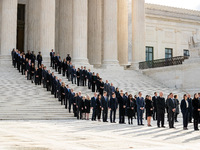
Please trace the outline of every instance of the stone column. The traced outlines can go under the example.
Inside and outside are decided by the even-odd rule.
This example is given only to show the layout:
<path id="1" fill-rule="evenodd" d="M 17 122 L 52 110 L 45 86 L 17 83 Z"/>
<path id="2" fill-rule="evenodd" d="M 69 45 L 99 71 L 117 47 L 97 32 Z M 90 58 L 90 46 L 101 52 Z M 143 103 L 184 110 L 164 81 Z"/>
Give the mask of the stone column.
<path id="1" fill-rule="evenodd" d="M 93 65 L 97 66 L 101 65 L 102 57 L 102 44 L 103 36 L 102 38 L 103 24 L 102 25 L 103 17 L 103 1 L 101 0 L 88 0 L 88 55 L 89 63 Z"/>
<path id="2" fill-rule="evenodd" d="M 50 51 L 55 48 L 55 0 L 29 0 L 29 12 L 28 17 L 29 15 L 28 22 L 28 32 L 29 30 L 28 39 L 28 49 L 32 51 L 35 51 L 35 55 L 36 53 L 37 55 L 38 51 L 41 51 L 44 58 L 49 56 Z"/>
<path id="3" fill-rule="evenodd" d="M 1 0 L 1 19 L 1 26 L 0 30 L 1 38 L 1 42 L 0 48 L 1 52 L 0 55 L 3 56 L 7 56 L 11 54 L 11 50 L 14 48 L 16 48 L 16 40 L 17 22 L 17 9 L 18 1 L 16 0 Z"/>
<path id="4" fill-rule="evenodd" d="M 41 0 L 41 11 L 40 16 L 41 14 L 40 23 L 41 27 L 40 36 L 40 51 L 41 51 L 43 56 L 45 57 L 49 57 L 50 50 L 55 48 L 55 0 Z"/>
<path id="5" fill-rule="evenodd" d="M 127 65 L 128 63 L 128 1 L 126 0 L 118 0 L 118 58 L 120 65 Z"/>
<path id="6" fill-rule="evenodd" d="M 59 53 L 59 45 L 60 35 L 59 37 L 60 29 L 60 0 L 54 0 L 56 1 L 55 8 L 56 6 L 55 11 L 55 50 L 56 54 Z"/>
<path id="7" fill-rule="evenodd" d="M 67 54 L 70 54 L 72 57 L 73 43 L 73 19 L 72 21 L 73 13 L 72 15 L 73 11 L 72 8 L 73 0 L 60 0 L 59 8 L 60 12 L 59 17 L 59 42 L 58 40 L 59 46 L 59 52 L 61 57 L 62 55 L 62 58 L 66 58 Z"/>
<path id="8" fill-rule="evenodd" d="M 180 45 L 182 45 L 181 41 L 182 43 L 182 32 L 180 30 L 176 29 L 175 32 L 176 39 L 175 37 L 176 43 L 176 50 L 173 51 L 174 53 L 173 57 L 179 56 L 183 56 L 183 49 L 181 48 L 184 48 Z"/>
<path id="9" fill-rule="evenodd" d="M 103 49 L 103 53 L 104 51 L 103 58 L 103 65 L 106 66 L 114 66 L 119 65 L 118 59 L 117 44 L 117 0 L 104 0 L 104 33 L 103 44 L 104 42 Z"/>
<path id="10" fill-rule="evenodd" d="M 133 43 L 132 62 L 132 66 L 134 69 L 138 69 L 139 62 L 144 61 L 145 61 L 145 9 L 144 4 L 145 4 L 144 0 L 132 0 L 132 16 L 133 36 Z"/>
<path id="11" fill-rule="evenodd" d="M 73 0 L 73 56 L 72 58 L 73 64 L 84 65 L 89 65 L 87 57 L 87 41 L 88 35 L 87 37 L 88 31 L 88 0 Z"/>
<path id="12" fill-rule="evenodd" d="M 154 49 L 154 59 L 161 59 L 165 58 L 165 49 L 163 45 L 163 38 L 164 40 L 163 33 L 163 29 L 160 27 L 156 27 L 155 31 L 156 29 L 156 47 Z"/>

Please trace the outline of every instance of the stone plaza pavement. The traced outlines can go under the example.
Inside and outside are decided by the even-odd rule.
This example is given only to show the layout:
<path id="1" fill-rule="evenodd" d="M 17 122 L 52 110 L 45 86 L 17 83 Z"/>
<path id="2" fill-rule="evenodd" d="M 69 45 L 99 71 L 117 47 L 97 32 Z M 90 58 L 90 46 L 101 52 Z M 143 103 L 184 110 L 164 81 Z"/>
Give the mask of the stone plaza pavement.
<path id="1" fill-rule="evenodd" d="M 165 129 L 156 127 L 156 121 L 152 122 L 153 127 L 147 127 L 145 122 L 145 126 L 136 126 L 136 120 L 134 120 L 134 125 L 131 126 L 127 124 L 123 125 L 107 123 L 77 120 L 62 106 L 60 104 L 52 95 L 40 86 L 36 86 L 29 81 L 11 66 L 11 61 L 7 61 L 7 64 L 0 62 L 0 121 L 0 150 L 33 150 L 38 149 L 44 150 L 48 149 L 52 150 L 83 149 L 157 149 L 199 149 L 200 143 L 200 132 L 194 132 L 192 124 L 189 125 L 189 130 L 185 131 L 182 130 L 182 119 L 179 117 L 179 123 L 175 123 L 176 129 L 169 129 L 167 124 Z M 122 71 L 124 72 L 112 71 L 116 77 L 112 82 L 116 85 L 130 92 L 140 90 L 144 91 L 144 94 L 150 94 L 155 90 L 163 89 L 167 94 L 171 90 L 158 83 L 157 83 L 135 71 Z M 84 95 L 87 93 L 92 94 L 91 92 L 83 87 L 77 87 L 69 83 L 71 87 L 75 88 L 75 91 L 82 91 Z M 97 70 L 106 79 L 112 80 L 112 76 L 107 73 L 103 74 L 103 70 Z M 181 94 L 183 93 L 177 90 L 176 92 Z M 66 82 L 63 77 L 59 76 Z M 130 77 L 134 74 L 134 78 Z M 137 89 L 138 86 L 141 89 Z M 125 79 L 123 84 L 123 79 Z"/>
<path id="2" fill-rule="evenodd" d="M 45 121 L 41 120 L 23 121 L 18 121 L 14 120 L 10 121 L 0 121 L 0 149 L 3 150 L 70 150 L 98 150 L 105 149 L 109 150 L 120 149 L 131 149 L 154 150 L 198 150 L 200 146 L 200 132 L 193 132 L 192 124 L 190 124 L 189 128 L 190 129 L 186 131 L 182 130 L 182 123 L 175 123 L 176 129 L 161 128 L 157 128 L 154 122 L 152 123 L 153 127 L 142 126 L 136 126 L 136 122 L 134 119 L 134 125 L 130 125 L 126 124 L 123 125 L 107 123 L 87 121 L 82 121 L 72 120 L 66 119 L 68 120 L 50 120 Z"/>

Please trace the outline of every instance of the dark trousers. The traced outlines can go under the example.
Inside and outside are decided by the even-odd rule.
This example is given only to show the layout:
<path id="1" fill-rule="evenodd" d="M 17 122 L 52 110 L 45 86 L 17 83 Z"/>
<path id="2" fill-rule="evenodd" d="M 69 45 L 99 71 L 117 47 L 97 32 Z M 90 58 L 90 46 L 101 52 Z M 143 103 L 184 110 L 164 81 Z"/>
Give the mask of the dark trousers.
<path id="1" fill-rule="evenodd" d="M 77 119 L 82 119 L 82 113 L 80 109 L 81 108 L 77 108 Z"/>
<path id="2" fill-rule="evenodd" d="M 65 106 L 66 110 L 68 105 L 68 100 L 66 96 L 65 100 L 65 104 L 64 102 Z"/>
<path id="3" fill-rule="evenodd" d="M 189 111 L 188 114 L 189 118 L 188 119 L 190 123 L 192 122 L 193 112 Z"/>
<path id="4" fill-rule="evenodd" d="M 79 86 L 80 80 L 80 78 L 77 78 L 77 86 Z"/>
<path id="5" fill-rule="evenodd" d="M 175 113 L 173 112 L 169 112 L 168 115 L 169 113 L 169 118 L 168 116 L 169 122 L 169 128 L 173 128 L 174 126 L 174 120 L 175 116 L 174 118 Z"/>
<path id="6" fill-rule="evenodd" d="M 154 110 L 153 113 L 153 120 L 157 120 L 157 110 Z"/>
<path id="7" fill-rule="evenodd" d="M 139 109 L 137 109 L 137 119 L 138 125 L 144 124 L 143 123 L 142 119 L 143 115 L 143 110 Z"/>
<path id="8" fill-rule="evenodd" d="M 72 104 L 70 100 L 69 101 L 69 113 L 71 113 L 71 106 Z"/>
<path id="9" fill-rule="evenodd" d="M 164 119 L 165 113 L 163 112 L 157 112 L 157 126 L 160 127 L 160 122 L 162 127 L 163 125 L 164 127 Z"/>
<path id="10" fill-rule="evenodd" d="M 96 110 L 97 109 L 93 108 L 92 119 L 92 120 L 96 120 Z"/>
<path id="11" fill-rule="evenodd" d="M 128 123 L 131 124 L 129 123 L 133 124 L 133 116 L 128 116 Z"/>
<path id="12" fill-rule="evenodd" d="M 38 61 L 38 69 L 39 67 L 40 65 L 41 67 L 42 62 L 40 61 Z"/>
<path id="13" fill-rule="evenodd" d="M 177 122 L 178 121 L 177 118 L 179 113 L 175 113 L 175 121 Z"/>
<path id="14" fill-rule="evenodd" d="M 182 114 L 183 116 L 183 127 L 187 128 L 188 124 L 188 109 L 186 112 Z"/>
<path id="15" fill-rule="evenodd" d="M 91 89 L 91 83 L 88 79 L 88 89 Z"/>
<path id="16" fill-rule="evenodd" d="M 109 109 L 105 108 L 103 110 L 103 116 L 102 114 L 103 118 L 103 122 L 106 122 L 107 120 L 108 110 Z"/>
<path id="17" fill-rule="evenodd" d="M 71 80 L 73 85 L 75 83 L 76 85 L 76 76 L 75 78 L 72 74 L 71 76 Z"/>
<path id="18" fill-rule="evenodd" d="M 61 105 L 64 105 L 65 101 L 65 95 L 61 95 Z"/>
<path id="19" fill-rule="evenodd" d="M 122 109 L 119 109 L 119 123 L 124 123 L 125 121 L 125 114 L 122 113 L 123 110 L 124 109 L 120 110 Z"/>
<path id="20" fill-rule="evenodd" d="M 77 117 L 77 109 L 76 105 L 73 104 L 73 109 L 74 117 Z"/>
<path id="21" fill-rule="evenodd" d="M 113 122 L 115 122 L 116 114 L 116 110 L 110 110 L 110 120 L 111 124 Z"/>
<path id="22" fill-rule="evenodd" d="M 53 59 L 51 57 L 50 63 L 50 67 L 54 66 L 53 65 Z"/>
<path id="23" fill-rule="evenodd" d="M 198 130 L 198 128 L 199 118 L 194 118 L 194 130 Z"/>

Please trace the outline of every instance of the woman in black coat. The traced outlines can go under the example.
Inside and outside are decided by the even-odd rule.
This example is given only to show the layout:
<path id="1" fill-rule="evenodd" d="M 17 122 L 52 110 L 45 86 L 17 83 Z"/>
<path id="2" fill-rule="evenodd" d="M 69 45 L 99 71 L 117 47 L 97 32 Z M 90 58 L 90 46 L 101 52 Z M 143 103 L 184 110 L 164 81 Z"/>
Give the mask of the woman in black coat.
<path id="1" fill-rule="evenodd" d="M 151 125 L 151 119 L 153 112 L 153 102 L 151 98 L 151 96 L 148 96 L 146 100 L 146 106 L 145 104 L 147 117 L 147 121 L 149 128 Z"/>
<path id="2" fill-rule="evenodd" d="M 133 120 L 132 122 L 133 118 L 133 117 L 135 113 L 135 108 L 134 110 L 135 106 L 135 103 L 133 98 L 131 94 L 128 96 L 127 107 L 126 105 L 127 109 L 128 123 L 131 124 L 133 124 Z M 131 120 L 131 123 L 130 122 Z"/>
<path id="3" fill-rule="evenodd" d="M 86 116 L 86 120 L 89 120 L 90 108 L 91 100 L 89 96 L 87 95 L 85 102 L 85 106 Z"/>
<path id="4" fill-rule="evenodd" d="M 200 107 L 200 101 L 198 99 L 198 94 L 196 94 L 195 93 L 194 98 L 192 101 L 193 111 L 194 125 L 194 130 L 196 131 L 200 130 L 198 128 L 199 119 Z"/>
<path id="5" fill-rule="evenodd" d="M 101 96 L 100 93 L 97 97 L 96 104 L 96 114 L 98 118 L 98 121 L 100 121 L 101 115 Z"/>

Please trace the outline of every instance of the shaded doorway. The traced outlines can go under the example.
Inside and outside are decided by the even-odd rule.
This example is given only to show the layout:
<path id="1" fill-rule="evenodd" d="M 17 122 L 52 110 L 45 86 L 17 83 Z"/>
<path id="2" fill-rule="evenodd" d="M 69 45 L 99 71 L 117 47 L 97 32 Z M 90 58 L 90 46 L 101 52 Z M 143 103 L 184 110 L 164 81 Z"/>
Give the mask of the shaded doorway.
<path id="1" fill-rule="evenodd" d="M 24 48 L 25 32 L 25 5 L 23 4 L 18 4 L 17 20 L 17 46 L 16 46 L 19 51 L 24 52 Z"/>

